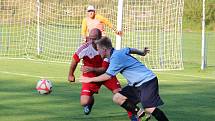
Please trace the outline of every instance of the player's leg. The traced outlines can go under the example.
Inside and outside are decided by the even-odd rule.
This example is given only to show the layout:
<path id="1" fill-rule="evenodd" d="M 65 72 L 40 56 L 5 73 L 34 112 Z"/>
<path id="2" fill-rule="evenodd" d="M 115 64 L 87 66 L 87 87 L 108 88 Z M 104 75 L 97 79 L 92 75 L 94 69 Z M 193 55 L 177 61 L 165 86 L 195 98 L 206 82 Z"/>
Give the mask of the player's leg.
<path id="1" fill-rule="evenodd" d="M 108 89 L 112 91 L 113 94 L 115 94 L 119 92 L 120 90 L 121 92 L 121 87 L 120 83 L 117 79 L 116 77 L 112 77 L 111 79 L 104 82 L 103 83 L 104 86 L 108 88 Z M 128 117 L 131 118 L 132 116 L 132 112 L 128 111 L 127 110 Z"/>
<path id="2" fill-rule="evenodd" d="M 130 117 L 132 121 L 138 121 L 138 118 L 144 116 L 145 114 L 144 110 L 139 108 L 136 104 L 139 102 L 138 93 L 135 89 L 136 88 L 129 86 L 127 86 L 123 88 L 121 92 L 120 90 L 118 94 L 117 92 L 113 97 L 113 101 L 128 111 L 132 112 L 132 116 Z"/>
<path id="3" fill-rule="evenodd" d="M 122 107 L 128 111 L 133 112 L 131 113 L 136 115 L 138 112 L 139 110 L 140 112 L 140 108 L 128 98 L 123 95 L 119 92 L 119 93 L 114 94 L 113 99 L 114 102 Z"/>
<path id="4" fill-rule="evenodd" d="M 94 103 L 94 97 L 92 96 L 85 95 L 81 95 L 80 100 L 81 106 L 83 106 L 83 110 L 85 115 L 88 115 L 91 111 L 92 107 Z"/>
<path id="5" fill-rule="evenodd" d="M 155 78 L 151 80 L 150 81 L 143 84 L 139 87 L 137 88 L 139 89 L 141 102 L 143 106 L 145 109 L 145 111 L 149 113 L 153 116 L 159 121 L 168 121 L 168 119 L 164 113 L 163 111 L 158 108 L 157 107 L 164 104 L 162 100 L 159 95 L 158 82 L 157 78 Z"/>
<path id="6" fill-rule="evenodd" d="M 164 112 L 160 109 L 156 107 L 151 107 L 153 108 L 145 108 L 145 111 L 149 112 L 151 115 L 155 117 L 155 119 L 157 119 L 159 121 L 169 121 Z"/>
<path id="7" fill-rule="evenodd" d="M 121 86 L 119 82 L 116 77 L 112 77 L 112 78 L 108 80 L 103 82 L 102 84 L 111 91 L 112 91 L 113 94 L 115 94 L 119 92 L 120 90 L 121 92 Z"/>
<path id="8" fill-rule="evenodd" d="M 90 114 L 92 108 L 94 103 L 94 99 L 93 95 L 94 93 L 98 93 L 99 87 L 100 89 L 101 84 L 97 83 L 99 84 L 93 83 L 84 83 L 82 84 L 82 88 L 80 102 L 83 107 L 84 114 L 86 115 Z"/>

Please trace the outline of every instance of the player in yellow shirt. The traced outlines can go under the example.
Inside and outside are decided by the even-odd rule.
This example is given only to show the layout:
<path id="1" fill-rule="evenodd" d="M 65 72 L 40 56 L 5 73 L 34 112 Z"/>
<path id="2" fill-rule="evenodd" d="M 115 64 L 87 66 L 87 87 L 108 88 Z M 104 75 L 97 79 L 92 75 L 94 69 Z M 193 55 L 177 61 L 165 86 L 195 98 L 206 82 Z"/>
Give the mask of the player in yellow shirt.
<path id="1" fill-rule="evenodd" d="M 95 8 L 91 5 L 89 5 L 87 9 L 87 17 L 85 17 L 82 21 L 82 37 L 85 41 L 86 39 L 86 38 L 89 34 L 89 33 L 93 28 L 97 28 L 98 29 L 102 32 L 102 36 L 106 36 L 105 29 L 104 31 L 104 26 L 106 25 L 110 28 L 117 34 L 121 36 L 122 32 L 121 31 L 117 31 L 116 29 L 108 19 L 98 14 L 96 14 L 96 12 Z"/>

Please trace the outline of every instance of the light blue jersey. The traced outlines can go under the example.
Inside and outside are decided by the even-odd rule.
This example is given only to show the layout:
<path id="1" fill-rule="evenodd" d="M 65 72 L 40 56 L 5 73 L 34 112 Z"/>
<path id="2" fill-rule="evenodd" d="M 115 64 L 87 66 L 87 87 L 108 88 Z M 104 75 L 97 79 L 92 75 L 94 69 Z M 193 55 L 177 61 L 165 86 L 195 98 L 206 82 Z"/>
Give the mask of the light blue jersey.
<path id="1" fill-rule="evenodd" d="M 110 62 L 110 64 L 106 72 L 109 75 L 114 76 L 118 74 L 119 72 L 127 79 L 128 83 L 128 85 L 133 86 L 135 85 L 137 87 L 146 82 L 156 77 L 156 75 L 143 64 L 135 58 L 134 57 L 130 55 L 130 48 L 123 48 L 125 49 L 117 50 L 113 49 L 111 53 Z"/>

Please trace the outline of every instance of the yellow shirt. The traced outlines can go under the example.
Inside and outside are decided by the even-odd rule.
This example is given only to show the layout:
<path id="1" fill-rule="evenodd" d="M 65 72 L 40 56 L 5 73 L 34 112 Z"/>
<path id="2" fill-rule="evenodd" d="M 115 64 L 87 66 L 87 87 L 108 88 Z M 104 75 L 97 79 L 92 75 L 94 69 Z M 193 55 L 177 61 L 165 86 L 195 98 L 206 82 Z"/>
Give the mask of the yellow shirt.
<path id="1" fill-rule="evenodd" d="M 104 25 L 106 25 L 110 28 L 113 29 L 113 26 L 108 19 L 100 15 L 96 14 L 95 17 L 95 19 L 92 19 L 88 17 L 84 18 L 82 22 L 82 36 L 88 36 L 91 29 L 92 30 L 93 28 L 97 28 L 101 30 L 102 34 L 102 36 L 106 36 L 105 35 Z"/>

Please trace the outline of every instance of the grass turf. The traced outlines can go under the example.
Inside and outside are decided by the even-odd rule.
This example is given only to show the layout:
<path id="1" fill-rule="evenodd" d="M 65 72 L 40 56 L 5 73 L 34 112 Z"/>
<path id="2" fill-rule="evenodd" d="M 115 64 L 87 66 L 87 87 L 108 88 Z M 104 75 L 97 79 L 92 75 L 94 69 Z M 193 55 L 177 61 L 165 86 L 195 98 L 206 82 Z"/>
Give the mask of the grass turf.
<path id="1" fill-rule="evenodd" d="M 1 59 L 0 64 L 0 86 L 1 84 L 0 93 L 0 121 L 79 121 L 126 121 L 128 120 L 126 112 L 119 106 L 112 102 L 112 95 L 110 91 L 103 87 L 98 95 L 95 95 L 95 104 L 91 113 L 89 116 L 85 116 L 79 103 L 79 97 L 81 86 L 78 82 L 71 85 L 67 82 L 67 77 L 69 66 L 69 64 L 62 64 L 41 62 L 26 60 L 17 60 Z M 213 39 L 215 34 L 210 35 L 208 47 L 209 56 L 208 65 L 209 65 L 207 69 L 203 71 L 200 70 L 200 56 L 201 58 L 200 49 L 201 39 L 199 39 L 201 33 L 187 33 L 189 34 L 184 34 L 183 45 L 184 70 L 178 71 L 172 71 L 154 72 L 158 75 L 160 87 L 160 94 L 166 104 L 161 107 L 167 115 L 171 121 L 213 121 L 215 114 L 214 105 L 215 82 L 214 45 Z M 53 92 L 49 95 L 40 95 L 35 91 L 36 81 L 42 77 L 50 79 L 53 83 Z M 125 86 L 125 80 L 119 75 L 119 79 Z M 77 69 L 76 77 L 79 78 L 79 69 Z M 151 121 L 156 121 L 153 117 Z"/>

